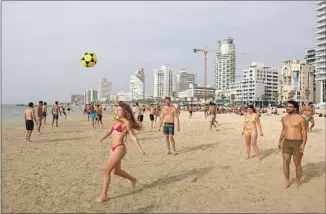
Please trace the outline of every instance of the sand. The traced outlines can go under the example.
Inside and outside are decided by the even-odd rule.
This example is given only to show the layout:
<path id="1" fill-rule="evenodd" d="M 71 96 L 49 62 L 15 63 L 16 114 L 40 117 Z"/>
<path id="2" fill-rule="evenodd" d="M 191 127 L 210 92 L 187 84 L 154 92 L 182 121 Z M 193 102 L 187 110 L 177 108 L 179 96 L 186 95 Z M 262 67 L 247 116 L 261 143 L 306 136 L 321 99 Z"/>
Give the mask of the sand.
<path id="1" fill-rule="evenodd" d="M 135 191 L 131 193 L 131 182 L 113 175 L 109 191 L 110 201 L 101 204 L 93 203 L 100 193 L 103 181 L 101 170 L 109 152 L 110 140 L 106 140 L 103 144 L 96 144 L 97 140 L 104 135 L 105 129 L 93 129 L 85 117 L 68 117 L 66 121 L 60 119 L 60 128 L 51 128 L 51 124 L 44 127 L 42 136 L 32 135 L 32 143 L 24 143 L 24 123 L 12 123 L 3 125 L 2 158 L 2 212 L 28 213 L 45 212 L 57 213 L 96 212 L 134 212 L 138 213 L 155 212 L 254 212 L 258 213 L 285 212 L 297 213 L 306 212 L 325 212 L 325 118 L 315 117 L 316 125 L 315 130 L 309 134 L 303 161 L 303 184 L 299 187 L 292 186 L 285 191 L 281 153 L 276 150 L 281 127 L 280 120 L 281 116 L 262 115 L 264 136 L 257 139 L 263 160 L 257 163 L 252 150 L 252 159 L 245 161 L 245 150 L 243 137 L 241 136 L 243 117 L 235 115 L 218 115 L 217 119 L 221 122 L 220 131 L 211 133 L 208 129 L 208 125 L 201 112 L 195 113 L 193 119 L 189 120 L 186 112 L 181 113 L 181 131 L 175 137 L 179 154 L 175 156 L 167 155 L 162 133 L 157 131 L 157 123 L 152 131 L 149 127 L 148 115 L 145 115 L 144 129 L 139 134 L 140 141 L 147 154 L 144 158 L 130 139 L 127 143 L 128 152 L 122 163 L 122 168 L 137 178 L 139 182 Z M 106 127 L 111 126 L 112 116 L 105 115 L 104 122 Z M 295 176 L 293 162 L 291 168 L 291 177 Z"/>

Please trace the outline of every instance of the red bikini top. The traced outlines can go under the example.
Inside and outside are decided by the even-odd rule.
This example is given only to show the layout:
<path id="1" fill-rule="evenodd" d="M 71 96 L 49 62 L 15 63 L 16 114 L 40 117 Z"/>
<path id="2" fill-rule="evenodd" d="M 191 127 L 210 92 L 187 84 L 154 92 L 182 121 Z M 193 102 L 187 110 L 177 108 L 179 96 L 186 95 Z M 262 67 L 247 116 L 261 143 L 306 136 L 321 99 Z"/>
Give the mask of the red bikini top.
<path id="1" fill-rule="evenodd" d="M 116 130 L 114 131 L 121 132 L 123 131 L 122 124 L 120 124 L 116 126 L 114 125 L 112 126 L 111 131 Z"/>

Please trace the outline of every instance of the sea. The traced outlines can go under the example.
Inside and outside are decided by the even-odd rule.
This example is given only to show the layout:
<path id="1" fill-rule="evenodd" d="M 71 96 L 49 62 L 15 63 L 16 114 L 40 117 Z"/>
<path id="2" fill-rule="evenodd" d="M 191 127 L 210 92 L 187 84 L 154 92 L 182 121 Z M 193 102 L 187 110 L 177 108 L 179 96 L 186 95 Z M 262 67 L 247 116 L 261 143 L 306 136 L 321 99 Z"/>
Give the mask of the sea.
<path id="1" fill-rule="evenodd" d="M 11 122 L 24 121 L 24 110 L 28 107 L 26 106 L 17 106 L 9 104 L 5 104 L 1 105 L 1 113 L 0 111 L 1 124 L 7 124 L 5 123 Z M 82 115 L 83 111 L 82 106 L 78 107 L 78 106 L 73 108 L 73 113 L 72 110 L 68 116 L 70 115 Z M 51 106 L 48 106 L 48 115 L 50 111 L 51 110 Z M 51 116 L 49 116 L 50 120 L 52 119 Z"/>

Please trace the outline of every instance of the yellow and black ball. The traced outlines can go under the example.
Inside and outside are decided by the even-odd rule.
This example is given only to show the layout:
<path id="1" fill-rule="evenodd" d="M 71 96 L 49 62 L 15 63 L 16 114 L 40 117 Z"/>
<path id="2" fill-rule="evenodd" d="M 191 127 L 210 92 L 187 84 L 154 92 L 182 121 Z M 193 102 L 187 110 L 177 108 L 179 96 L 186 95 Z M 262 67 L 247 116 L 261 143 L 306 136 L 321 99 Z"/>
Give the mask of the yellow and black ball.
<path id="1" fill-rule="evenodd" d="M 95 53 L 91 52 L 85 52 L 81 58 L 81 62 L 84 67 L 94 67 L 96 65 L 97 61 L 97 57 Z"/>

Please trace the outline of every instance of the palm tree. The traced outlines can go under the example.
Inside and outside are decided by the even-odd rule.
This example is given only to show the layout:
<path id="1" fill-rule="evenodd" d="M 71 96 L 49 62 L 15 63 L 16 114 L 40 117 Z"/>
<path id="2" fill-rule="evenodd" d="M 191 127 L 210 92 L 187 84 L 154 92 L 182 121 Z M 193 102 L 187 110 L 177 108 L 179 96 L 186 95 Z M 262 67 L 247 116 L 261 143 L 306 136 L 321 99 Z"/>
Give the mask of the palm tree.
<path id="1" fill-rule="evenodd" d="M 309 101 L 309 97 L 311 93 L 311 92 L 307 87 L 304 91 L 305 99 L 307 104 Z"/>
<path id="2" fill-rule="evenodd" d="M 295 95 L 295 91 L 294 90 L 290 90 L 292 91 L 288 92 L 288 99 L 291 100 L 293 99 Z"/>

